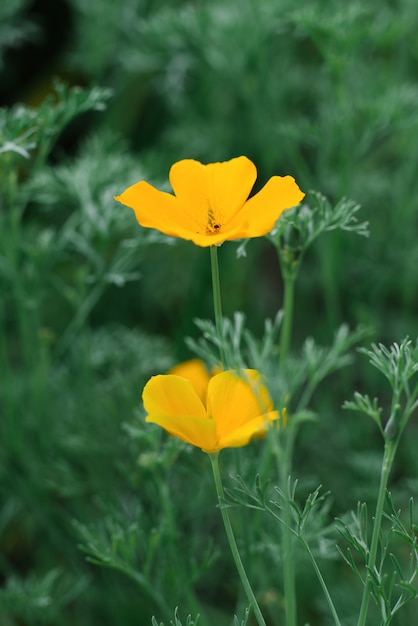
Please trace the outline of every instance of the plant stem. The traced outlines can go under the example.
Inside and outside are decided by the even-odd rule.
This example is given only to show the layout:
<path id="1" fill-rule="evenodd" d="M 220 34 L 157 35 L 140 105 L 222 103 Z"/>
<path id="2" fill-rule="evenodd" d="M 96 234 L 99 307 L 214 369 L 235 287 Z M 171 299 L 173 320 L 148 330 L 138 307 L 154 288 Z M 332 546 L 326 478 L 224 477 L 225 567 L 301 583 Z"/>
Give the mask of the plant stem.
<path id="1" fill-rule="evenodd" d="M 385 441 L 385 445 L 378 496 L 374 521 L 370 550 L 367 562 L 367 569 L 366 582 L 364 588 L 361 606 L 357 626 L 365 626 L 370 598 L 372 579 L 372 573 L 375 567 L 379 542 L 382 518 L 388 480 L 395 454 L 399 437 L 395 439 Z"/>
<path id="2" fill-rule="evenodd" d="M 218 500 L 227 537 L 236 567 L 242 584 L 248 600 L 252 608 L 259 626 L 267 626 L 260 609 L 249 581 L 239 553 L 231 523 L 229 516 L 228 510 L 224 505 L 224 492 L 218 462 L 219 452 L 208 454 L 211 462 Z"/>
<path id="3" fill-rule="evenodd" d="M 295 273 L 284 272 L 284 301 L 283 305 L 284 311 L 284 317 L 281 330 L 280 345 L 280 361 L 282 366 L 284 365 L 289 351 L 291 339 L 293 320 L 294 296 L 295 279 L 296 277 Z"/>
<path id="4" fill-rule="evenodd" d="M 340 621 L 333 602 L 323 577 L 313 554 L 307 542 L 304 537 L 299 537 L 309 557 L 321 586 L 326 599 L 334 620 L 335 626 L 342 626 Z"/>
<path id="5" fill-rule="evenodd" d="M 219 269 L 217 250 L 217 246 L 210 246 L 211 269 L 212 275 L 213 297 L 214 306 L 215 322 L 218 337 L 220 344 L 219 344 L 221 364 L 224 369 L 227 366 L 224 342 L 221 297 L 220 288 Z"/>
<path id="6" fill-rule="evenodd" d="M 291 525 L 292 521 L 290 506 L 287 496 L 289 479 L 292 471 L 292 461 L 294 442 L 296 434 L 295 427 L 290 426 L 285 429 L 283 445 L 276 449 L 275 453 L 277 464 L 280 486 L 284 498 L 283 505 L 283 526 L 281 539 L 283 583 L 284 589 L 286 626 L 296 626 L 297 620 L 295 575 L 294 552 L 294 544 Z M 301 256 L 299 260 L 289 249 L 277 247 L 284 284 L 283 306 L 284 314 L 280 338 L 280 368 L 284 372 L 291 343 L 293 320 L 295 287 Z"/>
<path id="7" fill-rule="evenodd" d="M 294 548 L 293 536 L 291 526 L 292 520 L 291 516 L 290 505 L 287 496 L 291 471 L 291 460 L 293 452 L 293 445 L 294 439 L 293 432 L 287 430 L 282 459 L 278 459 L 278 469 L 280 480 L 280 486 L 284 496 L 283 509 L 283 522 L 281 542 L 282 552 L 282 565 L 285 606 L 286 626 L 296 626 L 296 600 L 295 577 Z"/>

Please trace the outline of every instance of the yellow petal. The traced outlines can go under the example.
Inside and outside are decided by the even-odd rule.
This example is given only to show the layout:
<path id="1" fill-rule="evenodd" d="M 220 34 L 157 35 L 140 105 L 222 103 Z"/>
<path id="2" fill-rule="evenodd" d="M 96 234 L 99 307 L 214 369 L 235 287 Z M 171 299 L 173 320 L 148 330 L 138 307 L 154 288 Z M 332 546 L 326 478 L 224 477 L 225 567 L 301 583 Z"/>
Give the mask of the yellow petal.
<path id="1" fill-rule="evenodd" d="M 302 200 L 305 195 L 299 188 L 293 177 L 289 176 L 281 177 L 277 176 L 273 176 L 259 192 L 248 200 L 233 220 L 228 225 L 229 238 L 240 238 L 257 237 L 262 236 L 272 230 L 277 220 L 284 210 L 294 207 Z"/>
<path id="2" fill-rule="evenodd" d="M 254 165 L 248 158 L 242 156 L 223 162 L 217 162 L 206 165 L 191 159 L 182 160 L 174 164 L 170 171 L 170 182 L 174 192 L 181 206 L 191 219 L 195 219 L 199 225 L 199 233 L 208 235 L 207 230 L 212 230 L 213 235 L 217 236 L 217 225 L 221 229 L 239 210 L 247 199 L 256 179 L 256 169 Z M 214 240 L 211 245 L 219 242 Z"/>
<path id="3" fill-rule="evenodd" d="M 222 448 L 229 447 L 240 447 L 246 445 L 251 441 L 253 437 L 264 435 L 269 424 L 279 418 L 279 411 L 273 411 L 256 417 L 237 429 L 222 438 L 219 443 L 222 444 Z"/>
<path id="4" fill-rule="evenodd" d="M 243 370 L 238 373 L 231 370 L 214 376 L 210 381 L 208 386 L 207 405 L 208 415 L 215 421 L 218 438 L 221 443 L 239 429 L 255 418 L 272 411 L 272 403 L 267 390 L 262 384 L 260 374 L 254 370 Z"/>
<path id="5" fill-rule="evenodd" d="M 196 230 L 196 225 L 194 221 L 190 220 L 187 214 L 183 212 L 176 198 L 171 194 L 160 191 L 145 181 L 141 181 L 127 188 L 120 196 L 115 196 L 115 200 L 134 210 L 138 223 L 142 226 L 148 228 L 154 228 L 167 235 L 177 237 L 186 238 L 184 235 L 189 233 L 190 230 Z"/>
<path id="6" fill-rule="evenodd" d="M 192 384 L 204 404 L 206 404 L 206 396 L 208 384 L 211 377 L 204 363 L 199 359 L 191 359 L 179 364 L 172 368 L 169 373 L 175 375 L 188 379 Z"/>
<path id="7" fill-rule="evenodd" d="M 170 415 L 149 415 L 146 419 L 147 422 L 155 423 L 163 428 L 170 434 L 190 444 L 200 448 L 208 452 L 212 452 L 218 449 L 217 445 L 216 436 L 215 425 L 213 421 L 207 418 L 193 417 L 187 415 L 183 416 L 178 415 L 174 416 Z"/>
<path id="8" fill-rule="evenodd" d="M 204 406 L 192 384 L 190 381 L 182 377 L 174 375 L 159 375 L 151 378 L 145 386 L 142 395 L 145 410 L 150 418 L 156 415 L 165 415 L 175 417 L 177 416 L 182 417 L 186 416 L 195 417 L 206 418 L 207 414 Z"/>

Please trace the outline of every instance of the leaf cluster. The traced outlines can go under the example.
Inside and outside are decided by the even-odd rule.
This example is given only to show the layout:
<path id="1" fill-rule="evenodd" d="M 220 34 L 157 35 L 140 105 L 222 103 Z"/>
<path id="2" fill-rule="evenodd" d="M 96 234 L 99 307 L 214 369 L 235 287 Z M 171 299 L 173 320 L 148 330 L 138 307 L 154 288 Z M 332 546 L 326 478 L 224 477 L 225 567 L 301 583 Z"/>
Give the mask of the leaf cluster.
<path id="1" fill-rule="evenodd" d="M 177 606 L 174 613 L 174 622 L 170 619 L 170 626 L 183 626 L 183 624 L 179 617 L 179 611 Z M 198 626 L 199 615 L 196 616 L 196 618 L 192 618 L 190 614 L 186 618 L 185 626 Z M 158 622 L 153 615 L 151 622 L 153 626 L 164 626 L 164 622 Z"/>
<path id="2" fill-rule="evenodd" d="M 382 409 L 378 407 L 378 402 L 377 398 L 372 399 L 366 394 L 355 393 L 354 400 L 345 402 L 344 408 L 360 411 L 373 419 L 377 424 L 383 436 L 387 439 L 399 438 L 408 420 L 418 406 L 418 380 L 412 386 L 411 381 L 418 371 L 418 342 L 414 344 L 407 336 L 400 344 L 394 343 L 389 348 L 382 344 L 372 344 L 371 349 L 359 348 L 359 351 L 369 357 L 370 364 L 383 374 L 391 386 L 392 394 L 392 400 L 390 414 L 384 425 L 382 421 Z"/>
<path id="3" fill-rule="evenodd" d="M 387 492 L 386 504 L 388 510 L 384 514 L 387 524 L 380 537 L 380 556 L 374 570 L 369 572 L 371 583 L 371 593 L 381 615 L 381 625 L 388 626 L 398 611 L 411 601 L 418 597 L 418 591 L 415 584 L 418 568 L 417 526 L 414 521 L 413 502 L 411 497 L 409 504 L 409 515 L 407 524 L 403 519 L 402 512 L 395 508 L 391 494 Z M 338 551 L 354 573 L 365 585 L 365 579 L 359 568 L 358 557 L 362 563 L 367 563 L 368 555 L 370 550 L 367 505 L 359 503 L 356 513 L 351 512 L 350 517 L 337 520 L 337 528 L 341 536 L 349 545 L 345 552 L 338 546 Z M 402 563 L 392 550 L 395 546 L 401 552 L 408 551 Z"/>
<path id="4" fill-rule="evenodd" d="M 247 626 L 250 613 L 248 607 L 245 611 L 244 618 L 240 621 L 236 614 L 234 617 L 234 626 Z M 174 622 L 170 619 L 170 626 L 184 626 L 179 617 L 179 610 L 177 606 L 174 615 Z M 199 616 L 198 614 L 196 618 L 192 618 L 190 614 L 186 618 L 185 626 L 198 626 Z M 164 622 L 158 622 L 153 615 L 151 622 L 153 626 L 164 626 Z"/>
<path id="5" fill-rule="evenodd" d="M 356 215 L 360 209 L 360 205 L 352 200 L 343 197 L 334 207 L 324 195 L 318 192 L 310 191 L 308 200 L 289 210 L 285 211 L 268 237 L 273 243 L 278 251 L 284 276 L 295 275 L 306 252 L 313 242 L 323 233 L 336 230 L 348 231 L 361 236 L 369 236 L 368 222 L 359 222 Z"/>
<path id="6" fill-rule="evenodd" d="M 328 493 L 321 493 L 321 486 L 308 494 L 304 503 L 300 504 L 297 495 L 298 481 L 288 480 L 286 493 L 279 487 L 267 482 L 263 484 L 259 475 L 256 476 L 253 486 L 249 486 L 243 478 L 239 475 L 234 478 L 233 488 L 226 488 L 224 506 L 238 505 L 267 513 L 282 526 L 288 524 L 292 535 L 306 545 L 310 543 L 315 544 L 314 552 L 322 558 L 335 558 L 331 537 L 335 535 L 334 528 L 328 522 L 331 501 Z M 290 512 L 290 519 L 285 519 L 283 512 L 284 508 Z"/>
<path id="7" fill-rule="evenodd" d="M 326 347 L 318 345 L 312 337 L 308 337 L 304 342 L 299 352 L 289 356 L 283 369 L 279 367 L 279 350 L 278 339 L 284 312 L 279 310 L 274 320 L 266 319 L 263 335 L 258 339 L 246 326 L 246 318 L 244 313 L 236 311 L 232 320 L 228 318 L 223 318 L 223 334 L 220 338 L 213 321 L 196 319 L 195 323 L 202 335 L 196 340 L 187 336 L 186 343 L 188 347 L 212 368 L 219 365 L 219 348 L 222 346 L 227 357 L 229 368 L 254 368 L 264 373 L 269 386 L 281 404 L 288 403 L 290 397 L 298 413 L 306 409 L 313 394 L 323 380 L 338 370 L 349 365 L 353 362 L 352 348 L 371 334 L 371 329 L 365 326 L 360 326 L 352 331 L 344 323 L 334 334 L 332 345 Z"/>
<path id="8" fill-rule="evenodd" d="M 76 581 L 69 580 L 59 568 L 49 571 L 42 576 L 31 575 L 27 578 L 15 576 L 9 577 L 6 584 L 0 591 L 0 618 L 5 619 L 8 613 L 13 614 L 22 620 L 32 623 L 47 624 L 54 624 L 63 607 L 69 606 L 73 600 L 85 591 L 88 584 L 87 576 L 83 576 Z"/>
<path id="9" fill-rule="evenodd" d="M 5 108 L 0 108 L 0 162 L 2 174 L 5 178 L 12 176 L 22 167 L 29 168 L 35 171 L 44 163 L 60 133 L 72 120 L 88 111 L 103 111 L 106 103 L 110 96 L 110 90 L 97 87 L 86 89 L 75 87 L 69 87 L 56 79 L 54 86 L 54 92 L 45 99 L 38 108 L 32 108 L 18 103 L 9 109 Z M 12 202 L 13 198 L 9 196 L 8 201 Z M 30 163 L 22 162 L 22 158 Z"/>

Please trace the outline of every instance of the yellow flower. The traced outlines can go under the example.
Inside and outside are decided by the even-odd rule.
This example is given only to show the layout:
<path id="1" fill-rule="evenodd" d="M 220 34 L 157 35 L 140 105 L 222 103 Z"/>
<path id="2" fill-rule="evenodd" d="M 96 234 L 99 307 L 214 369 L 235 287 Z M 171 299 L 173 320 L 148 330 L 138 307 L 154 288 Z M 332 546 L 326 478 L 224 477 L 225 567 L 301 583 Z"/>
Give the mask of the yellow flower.
<path id="1" fill-rule="evenodd" d="M 172 435 L 209 453 L 230 447 L 239 447 L 248 444 L 254 436 L 264 435 L 269 424 L 279 418 L 279 412 L 273 410 L 272 402 L 266 387 L 262 384 L 260 374 L 255 370 L 247 370 L 238 371 L 230 370 L 219 373 L 210 378 L 207 385 L 206 402 L 202 400 L 191 381 L 181 376 L 173 375 L 160 375 L 152 377 L 145 386 L 142 397 L 147 414 L 146 421 L 159 425 Z"/>
<path id="2" fill-rule="evenodd" d="M 114 199 L 134 210 L 138 223 L 143 227 L 156 229 L 167 235 L 189 240 L 202 247 L 212 246 L 230 240 L 263 236 L 271 230 L 284 210 L 297 205 L 305 195 L 291 176 L 273 176 L 259 192 L 248 199 L 257 177 L 256 167 L 248 158 L 241 156 L 228 161 L 212 163 L 205 165 L 195 160 L 189 159 L 178 161 L 170 169 L 169 178 L 174 195 L 160 191 L 145 181 L 141 181 L 131 186 Z"/>

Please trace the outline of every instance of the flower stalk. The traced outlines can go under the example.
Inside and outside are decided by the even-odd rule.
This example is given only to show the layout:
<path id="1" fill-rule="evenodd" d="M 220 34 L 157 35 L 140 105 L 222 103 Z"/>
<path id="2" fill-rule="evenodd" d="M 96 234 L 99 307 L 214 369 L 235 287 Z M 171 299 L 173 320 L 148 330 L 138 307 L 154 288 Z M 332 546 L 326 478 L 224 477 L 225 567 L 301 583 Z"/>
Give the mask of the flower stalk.
<path id="1" fill-rule="evenodd" d="M 290 350 L 293 321 L 295 285 L 299 267 L 298 257 L 289 249 L 277 247 L 284 284 L 283 308 L 284 312 L 280 338 L 280 369 L 285 372 L 286 361 Z M 286 626 L 296 626 L 297 621 L 294 553 L 294 544 L 291 525 L 292 519 L 289 501 L 285 498 L 283 504 L 283 514 L 284 522 L 281 539 L 282 549 L 282 564 L 285 606 Z M 292 462 L 294 443 L 296 432 L 296 425 L 290 425 L 284 430 L 284 442 L 276 451 L 277 467 L 282 494 L 287 494 L 289 478 L 292 472 Z"/>
<path id="2" fill-rule="evenodd" d="M 219 341 L 219 345 L 221 364 L 222 368 L 226 368 L 227 364 L 223 328 L 222 310 L 220 286 L 219 268 L 217 246 L 214 245 L 210 247 L 211 269 L 212 277 L 213 297 L 215 321 L 216 328 Z"/>
<path id="3" fill-rule="evenodd" d="M 293 321 L 294 298 L 296 274 L 294 273 L 290 273 L 284 276 L 284 300 L 283 304 L 284 312 L 284 316 L 281 330 L 280 343 L 280 360 L 283 367 L 289 351 L 291 340 Z"/>
<path id="4" fill-rule="evenodd" d="M 283 369 L 289 352 L 291 341 L 293 324 L 295 285 L 299 270 L 302 258 L 302 254 L 299 249 L 295 249 L 286 244 L 280 239 L 273 241 L 277 252 L 283 280 L 283 309 L 284 315 L 281 329 L 280 342 L 280 364 Z"/>
<path id="5" fill-rule="evenodd" d="M 263 616 L 248 578 L 238 550 L 228 511 L 224 504 L 224 493 L 222 481 L 220 473 L 218 460 L 219 452 L 208 454 L 211 462 L 216 490 L 220 509 L 228 541 L 237 570 L 242 584 L 248 600 L 259 626 L 267 626 Z"/>

